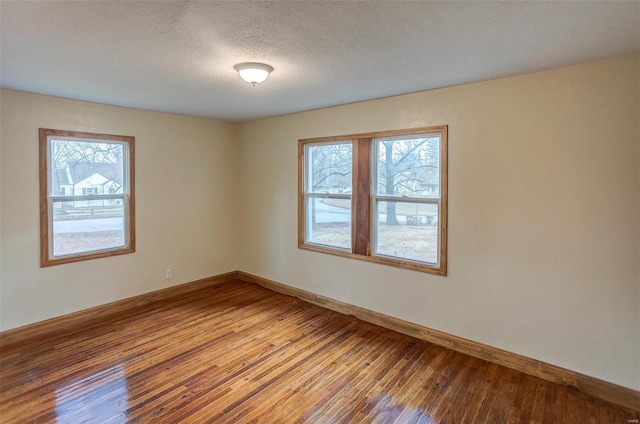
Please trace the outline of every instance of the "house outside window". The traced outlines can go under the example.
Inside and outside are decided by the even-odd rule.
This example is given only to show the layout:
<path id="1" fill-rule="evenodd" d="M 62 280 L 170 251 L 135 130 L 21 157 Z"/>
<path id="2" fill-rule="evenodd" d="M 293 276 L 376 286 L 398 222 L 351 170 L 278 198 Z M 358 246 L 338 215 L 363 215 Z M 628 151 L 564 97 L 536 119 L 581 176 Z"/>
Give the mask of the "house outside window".
<path id="1" fill-rule="evenodd" d="M 300 248 L 441 275 L 447 274 L 447 126 L 421 128 L 299 140 L 299 222 L 298 243 Z"/>
<path id="2" fill-rule="evenodd" d="M 46 266 L 135 252 L 134 153 L 134 137 L 45 129 L 40 129 L 40 167 L 41 265 Z"/>

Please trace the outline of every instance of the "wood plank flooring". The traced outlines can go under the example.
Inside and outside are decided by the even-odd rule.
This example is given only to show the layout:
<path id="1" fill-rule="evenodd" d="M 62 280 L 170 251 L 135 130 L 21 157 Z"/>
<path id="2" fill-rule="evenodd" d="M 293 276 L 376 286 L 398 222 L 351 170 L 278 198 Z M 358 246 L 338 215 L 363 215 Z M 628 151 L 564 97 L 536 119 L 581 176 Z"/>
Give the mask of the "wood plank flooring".
<path id="1" fill-rule="evenodd" d="M 587 396 L 573 389 L 551 383 L 333 312 L 249 283 L 229 282 L 91 321 L 38 338 L 4 346 L 0 354 L 0 422 L 5 423 L 182 423 L 633 423 L 640 419 L 640 413 Z"/>

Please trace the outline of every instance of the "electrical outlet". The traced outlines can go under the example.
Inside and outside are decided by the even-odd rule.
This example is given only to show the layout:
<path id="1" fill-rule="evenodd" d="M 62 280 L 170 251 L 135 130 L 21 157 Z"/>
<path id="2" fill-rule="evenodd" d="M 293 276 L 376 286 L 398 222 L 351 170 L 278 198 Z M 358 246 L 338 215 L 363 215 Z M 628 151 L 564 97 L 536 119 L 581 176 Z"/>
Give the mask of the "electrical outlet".
<path id="1" fill-rule="evenodd" d="M 172 270 L 171 268 L 167 268 L 165 271 L 165 275 L 166 279 L 171 279 L 172 277 Z"/>

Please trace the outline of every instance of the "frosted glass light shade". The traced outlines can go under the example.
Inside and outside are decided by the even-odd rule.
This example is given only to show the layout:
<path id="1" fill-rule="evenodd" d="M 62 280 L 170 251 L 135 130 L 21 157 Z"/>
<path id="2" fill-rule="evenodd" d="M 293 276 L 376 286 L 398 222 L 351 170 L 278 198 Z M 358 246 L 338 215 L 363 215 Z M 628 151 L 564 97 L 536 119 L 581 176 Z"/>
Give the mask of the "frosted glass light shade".
<path id="1" fill-rule="evenodd" d="M 242 79 L 247 82 L 255 86 L 257 84 L 262 82 L 266 80 L 269 75 L 274 69 L 270 66 L 265 64 L 259 63 L 243 63 L 233 66 L 239 74 Z"/>

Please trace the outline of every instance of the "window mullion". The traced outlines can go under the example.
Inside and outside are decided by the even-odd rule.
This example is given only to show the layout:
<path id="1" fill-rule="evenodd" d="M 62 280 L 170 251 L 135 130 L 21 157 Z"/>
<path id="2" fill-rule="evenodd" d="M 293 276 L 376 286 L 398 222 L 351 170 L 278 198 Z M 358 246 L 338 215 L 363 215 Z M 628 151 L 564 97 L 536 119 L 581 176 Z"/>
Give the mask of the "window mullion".
<path id="1" fill-rule="evenodd" d="M 370 179 L 371 171 L 370 167 L 371 145 L 371 140 L 368 138 L 356 139 L 355 171 L 357 178 L 355 185 L 354 215 L 355 219 L 354 229 L 355 233 L 354 239 L 354 253 L 361 255 L 370 255 L 371 248 L 370 244 L 371 224 L 371 210 L 370 206 L 371 198 L 371 188 Z"/>

